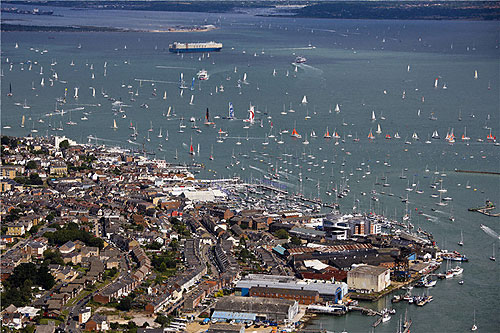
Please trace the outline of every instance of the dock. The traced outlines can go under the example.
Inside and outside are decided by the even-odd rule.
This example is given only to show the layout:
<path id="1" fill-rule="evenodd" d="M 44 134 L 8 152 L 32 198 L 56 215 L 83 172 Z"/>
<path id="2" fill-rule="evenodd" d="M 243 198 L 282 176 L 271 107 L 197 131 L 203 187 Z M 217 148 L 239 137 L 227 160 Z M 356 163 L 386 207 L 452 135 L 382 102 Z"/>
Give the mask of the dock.
<path id="1" fill-rule="evenodd" d="M 372 327 L 377 327 L 382 321 L 382 317 L 379 317 L 372 325 Z"/>
<path id="2" fill-rule="evenodd" d="M 500 175 L 500 172 L 481 171 L 467 170 L 462 170 L 458 169 L 454 171 L 458 173 L 470 173 L 479 174 L 496 175 Z"/>
<path id="3" fill-rule="evenodd" d="M 481 213 L 482 214 L 488 216 L 496 217 L 500 216 L 500 213 L 496 213 L 490 212 L 497 207 L 495 205 L 492 201 L 487 200 L 485 204 L 485 206 L 483 206 L 475 208 L 469 208 L 468 211 Z"/>
<path id="4" fill-rule="evenodd" d="M 375 310 L 359 306 L 350 306 L 348 307 L 349 311 L 361 311 L 361 313 L 370 316 L 374 316 L 379 315 L 377 316 L 382 316 L 382 313 L 375 311 Z"/>

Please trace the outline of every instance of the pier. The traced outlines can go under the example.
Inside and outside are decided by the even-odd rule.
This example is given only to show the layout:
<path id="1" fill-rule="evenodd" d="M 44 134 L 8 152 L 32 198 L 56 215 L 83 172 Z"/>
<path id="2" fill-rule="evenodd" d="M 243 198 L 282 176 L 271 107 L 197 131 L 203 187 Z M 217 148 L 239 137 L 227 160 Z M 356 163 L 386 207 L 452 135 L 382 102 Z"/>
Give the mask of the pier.
<path id="1" fill-rule="evenodd" d="M 479 174 L 496 175 L 500 175 L 500 172 L 481 171 L 465 170 L 458 170 L 458 169 L 454 171 L 458 173 L 468 173 Z"/>
<path id="2" fill-rule="evenodd" d="M 485 206 L 474 208 L 469 208 L 468 211 L 481 213 L 482 214 L 488 216 L 496 217 L 500 216 L 500 213 L 496 213 L 490 212 L 497 207 L 495 205 L 492 201 L 487 200 L 485 204 Z"/>

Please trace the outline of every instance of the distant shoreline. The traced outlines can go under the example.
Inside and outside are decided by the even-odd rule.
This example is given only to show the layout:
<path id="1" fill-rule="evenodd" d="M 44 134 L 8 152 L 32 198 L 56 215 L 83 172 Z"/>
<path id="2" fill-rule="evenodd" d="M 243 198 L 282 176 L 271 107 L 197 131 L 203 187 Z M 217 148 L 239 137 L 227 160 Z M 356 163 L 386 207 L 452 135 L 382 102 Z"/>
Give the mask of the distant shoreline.
<path id="1" fill-rule="evenodd" d="M 128 29 L 108 27 L 86 26 L 51 26 L 29 25 L 15 24 L 1 23 L 1 32 L 20 32 L 24 31 L 31 32 L 145 32 L 158 33 L 181 32 L 209 32 L 218 28 L 214 26 L 177 28 L 174 27 L 163 30 L 155 29 L 150 30 L 136 29 Z"/>
<path id="2" fill-rule="evenodd" d="M 500 1 L 434 1 L 430 0 L 402 1 L 379 1 L 341 0 L 335 1 L 329 0 L 323 1 L 313 0 L 309 1 L 299 0 L 291 0 L 284 6 L 282 2 L 273 0 L 248 2 L 229 0 L 224 1 L 218 0 L 209 1 L 203 0 L 189 2 L 175 1 L 119 1 L 104 0 L 96 1 L 77 1 L 59 0 L 49 1 L 31 0 L 4 0 L 2 6 L 28 5 L 35 7 L 42 7 L 49 6 L 53 7 L 70 8 L 74 10 L 84 10 L 88 9 L 101 10 L 120 10 L 178 12 L 225 13 L 246 13 L 256 10 L 260 11 L 252 15 L 268 17 L 318 18 L 329 19 L 357 19 L 394 20 L 474 20 L 481 21 L 500 20 Z"/>

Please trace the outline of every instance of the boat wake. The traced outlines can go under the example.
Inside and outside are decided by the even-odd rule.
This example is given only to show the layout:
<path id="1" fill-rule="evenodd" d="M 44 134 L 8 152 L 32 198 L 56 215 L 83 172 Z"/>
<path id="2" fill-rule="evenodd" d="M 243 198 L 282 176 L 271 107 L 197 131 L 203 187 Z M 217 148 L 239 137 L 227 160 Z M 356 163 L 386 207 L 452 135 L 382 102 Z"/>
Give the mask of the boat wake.
<path id="1" fill-rule="evenodd" d="M 267 172 L 257 167 L 250 165 L 248 167 L 257 171 L 258 171 L 262 173 L 266 173 Z"/>
<path id="2" fill-rule="evenodd" d="M 280 50 L 308 50 L 315 49 L 315 47 L 313 46 L 307 46 L 309 47 L 304 47 L 288 48 L 282 48 L 270 49 L 273 50 L 277 51 Z"/>
<path id="3" fill-rule="evenodd" d="M 439 219 L 440 218 L 430 215 L 426 214 L 422 214 L 422 216 L 426 217 L 429 220 L 433 222 L 437 222 Z"/>
<path id="4" fill-rule="evenodd" d="M 321 75 L 323 74 L 323 70 L 320 69 L 303 63 L 299 64 L 294 64 L 299 68 L 304 70 L 307 71 L 307 70 L 316 72 Z"/>
<path id="5" fill-rule="evenodd" d="M 481 223 L 480 227 L 485 233 L 493 237 L 493 238 L 500 239 L 500 238 L 499 234 L 487 226 L 486 226 L 482 224 Z"/>
<path id="6" fill-rule="evenodd" d="M 192 70 L 196 70 L 196 68 L 185 67 L 181 67 L 169 66 L 156 65 L 155 68 L 170 69 L 183 69 Z"/>

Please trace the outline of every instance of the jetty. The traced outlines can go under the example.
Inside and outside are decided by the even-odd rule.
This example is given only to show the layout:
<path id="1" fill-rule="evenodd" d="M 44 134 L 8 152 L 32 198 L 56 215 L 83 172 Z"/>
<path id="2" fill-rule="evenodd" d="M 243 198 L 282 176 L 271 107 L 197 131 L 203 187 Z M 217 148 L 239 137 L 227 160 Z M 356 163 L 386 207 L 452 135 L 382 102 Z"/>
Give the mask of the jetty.
<path id="1" fill-rule="evenodd" d="M 479 174 L 496 175 L 500 175 L 500 172 L 482 171 L 466 170 L 462 170 L 458 169 L 454 171 L 458 173 L 470 173 Z"/>
<path id="2" fill-rule="evenodd" d="M 474 208 L 469 208 L 468 211 L 474 212 L 478 212 L 484 215 L 489 216 L 496 217 L 500 216 L 500 213 L 495 213 L 491 211 L 496 208 L 495 204 L 492 201 L 488 200 L 487 200 L 485 204 L 485 206 Z"/>

